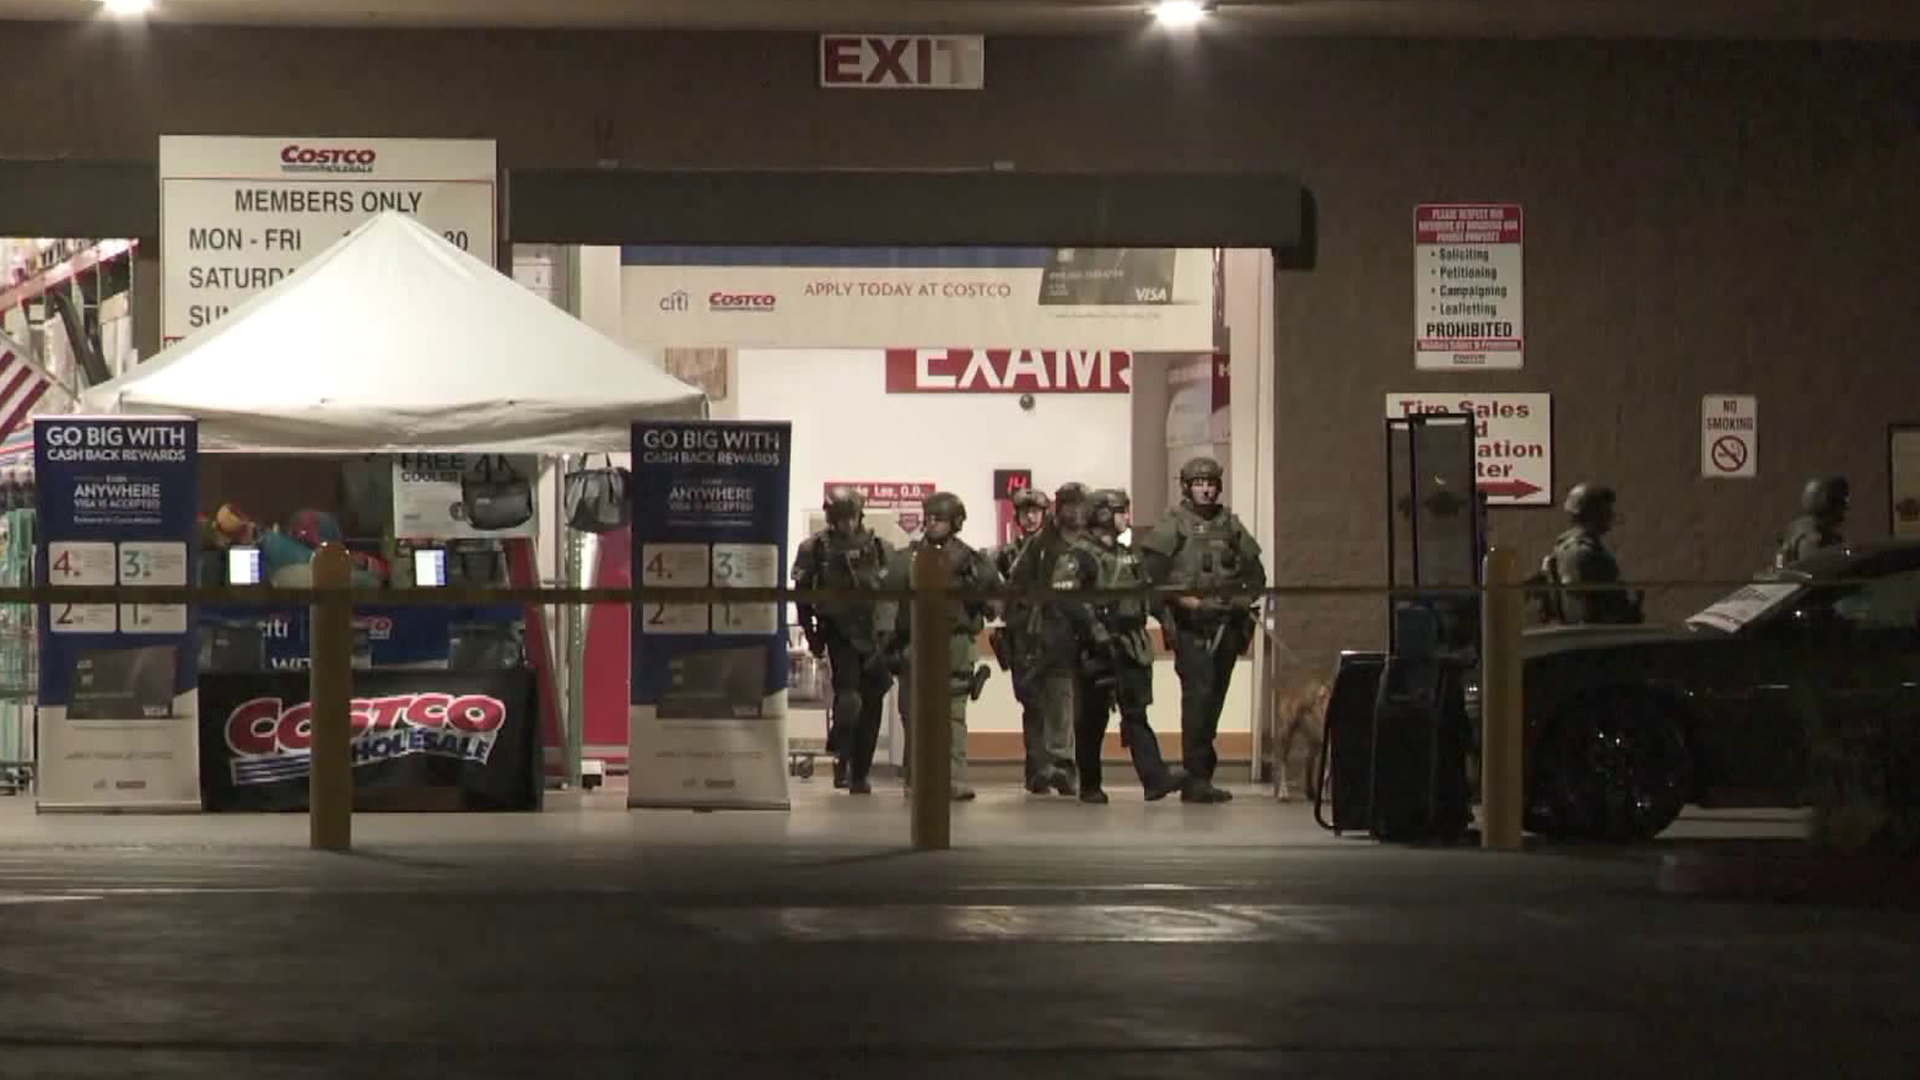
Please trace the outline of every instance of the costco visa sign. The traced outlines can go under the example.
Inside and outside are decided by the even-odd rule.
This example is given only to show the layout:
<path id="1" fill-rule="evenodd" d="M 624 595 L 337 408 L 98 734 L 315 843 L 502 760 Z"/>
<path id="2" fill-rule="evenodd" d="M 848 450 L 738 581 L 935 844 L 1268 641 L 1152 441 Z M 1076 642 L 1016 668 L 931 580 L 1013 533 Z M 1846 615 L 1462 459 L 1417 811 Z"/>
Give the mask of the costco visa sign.
<path id="1" fill-rule="evenodd" d="M 886 389 L 888 393 L 1128 393 L 1131 389 L 1131 353 L 1113 350 L 891 349 L 886 351 Z"/>

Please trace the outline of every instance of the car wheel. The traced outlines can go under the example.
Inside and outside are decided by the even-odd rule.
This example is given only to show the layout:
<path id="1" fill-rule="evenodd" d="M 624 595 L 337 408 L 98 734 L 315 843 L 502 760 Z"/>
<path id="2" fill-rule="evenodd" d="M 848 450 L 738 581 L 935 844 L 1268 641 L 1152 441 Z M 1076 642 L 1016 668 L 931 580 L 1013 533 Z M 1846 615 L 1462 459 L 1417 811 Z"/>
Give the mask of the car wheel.
<path id="1" fill-rule="evenodd" d="M 1641 842 L 1656 836 L 1674 821 L 1691 797 L 1693 766 L 1675 709 L 1652 694 L 1624 690 L 1594 695 L 1576 702 L 1548 722 L 1529 762 L 1528 828 L 1542 835 L 1614 842 Z"/>

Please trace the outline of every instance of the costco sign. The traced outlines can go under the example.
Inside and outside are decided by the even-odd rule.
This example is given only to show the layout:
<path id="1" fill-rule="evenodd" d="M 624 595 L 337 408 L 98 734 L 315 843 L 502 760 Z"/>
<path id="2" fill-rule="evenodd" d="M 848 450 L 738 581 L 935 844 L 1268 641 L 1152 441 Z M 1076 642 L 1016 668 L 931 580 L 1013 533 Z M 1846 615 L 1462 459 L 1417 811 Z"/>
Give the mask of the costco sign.
<path id="1" fill-rule="evenodd" d="M 886 352 L 886 389 L 888 393 L 944 392 L 973 393 L 1128 393 L 1131 388 L 1131 354 L 1122 351 L 1088 350 L 895 349 Z"/>
<path id="2" fill-rule="evenodd" d="M 980 90 L 984 81 L 984 39 L 977 35 L 892 35 L 824 34 L 820 38 L 820 86 L 832 89 L 921 89 Z"/>

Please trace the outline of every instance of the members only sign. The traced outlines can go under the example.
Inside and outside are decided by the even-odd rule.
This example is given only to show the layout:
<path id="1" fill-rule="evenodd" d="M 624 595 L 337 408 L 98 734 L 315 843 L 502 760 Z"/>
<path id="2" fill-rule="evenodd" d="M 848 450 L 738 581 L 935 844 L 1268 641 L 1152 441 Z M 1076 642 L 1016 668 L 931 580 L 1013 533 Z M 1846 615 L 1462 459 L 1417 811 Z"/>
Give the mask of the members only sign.
<path id="1" fill-rule="evenodd" d="M 209 325 L 252 296 L 282 279 L 348 232 L 383 211 L 397 211 L 413 216 L 465 251 L 492 264 L 495 257 L 495 144 L 490 140 L 162 136 L 159 149 L 161 196 L 161 333 L 168 344 Z"/>
<path id="2" fill-rule="evenodd" d="M 1430 413 L 1465 413 L 1475 417 L 1476 485 L 1493 506 L 1534 506 L 1551 505 L 1553 484 L 1551 395 L 1543 393 L 1466 394 L 1441 392 L 1405 392 L 1386 395 L 1386 416 L 1390 419 Z"/>
<path id="3" fill-rule="evenodd" d="M 1416 207 L 1415 361 L 1420 370 L 1521 369 L 1524 349 L 1521 206 L 1511 204 L 1427 204 Z"/>

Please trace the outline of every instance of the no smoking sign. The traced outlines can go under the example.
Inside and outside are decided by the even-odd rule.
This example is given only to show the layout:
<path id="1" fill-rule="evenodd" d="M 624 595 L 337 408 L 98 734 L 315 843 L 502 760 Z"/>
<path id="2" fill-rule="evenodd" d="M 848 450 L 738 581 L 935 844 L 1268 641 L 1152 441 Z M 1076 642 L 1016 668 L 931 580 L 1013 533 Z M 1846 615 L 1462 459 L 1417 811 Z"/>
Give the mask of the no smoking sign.
<path id="1" fill-rule="evenodd" d="M 1757 398 L 1751 396 L 1709 395 L 1703 398 L 1702 413 L 1701 467 L 1703 477 L 1711 479 L 1752 478 L 1757 475 Z"/>

